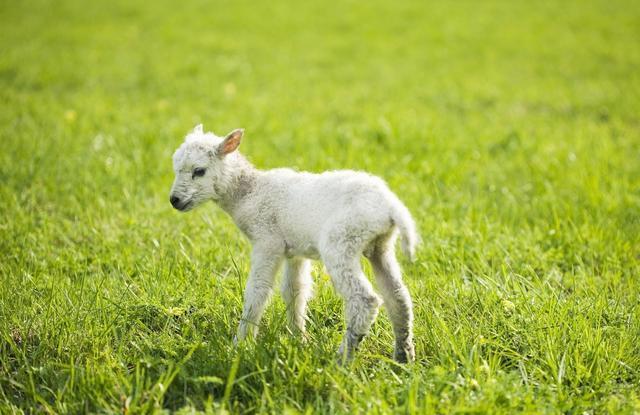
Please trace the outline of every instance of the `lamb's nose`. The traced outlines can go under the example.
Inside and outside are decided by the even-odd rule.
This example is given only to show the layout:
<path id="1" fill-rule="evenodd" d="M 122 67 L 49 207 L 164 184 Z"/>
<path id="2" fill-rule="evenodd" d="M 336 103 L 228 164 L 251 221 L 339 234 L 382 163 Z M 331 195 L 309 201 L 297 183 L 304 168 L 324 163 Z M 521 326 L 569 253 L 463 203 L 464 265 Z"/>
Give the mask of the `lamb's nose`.
<path id="1" fill-rule="evenodd" d="M 178 208 L 178 205 L 180 201 L 180 198 L 176 196 L 172 195 L 171 197 L 170 195 L 170 202 L 174 208 Z"/>

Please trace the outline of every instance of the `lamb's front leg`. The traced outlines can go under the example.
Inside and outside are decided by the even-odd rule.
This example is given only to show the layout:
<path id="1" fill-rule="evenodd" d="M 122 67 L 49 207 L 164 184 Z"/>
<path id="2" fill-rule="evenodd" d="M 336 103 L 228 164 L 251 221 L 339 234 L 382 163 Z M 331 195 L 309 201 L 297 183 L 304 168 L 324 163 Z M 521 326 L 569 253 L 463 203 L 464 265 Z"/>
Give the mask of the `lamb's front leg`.
<path id="1" fill-rule="evenodd" d="M 245 339 L 250 333 L 254 338 L 257 334 L 259 323 L 265 308 L 271 295 L 276 274 L 282 262 L 283 256 L 279 253 L 275 253 L 270 250 L 258 248 L 254 247 L 251 259 L 251 269 L 244 293 L 244 307 L 234 344 Z"/>

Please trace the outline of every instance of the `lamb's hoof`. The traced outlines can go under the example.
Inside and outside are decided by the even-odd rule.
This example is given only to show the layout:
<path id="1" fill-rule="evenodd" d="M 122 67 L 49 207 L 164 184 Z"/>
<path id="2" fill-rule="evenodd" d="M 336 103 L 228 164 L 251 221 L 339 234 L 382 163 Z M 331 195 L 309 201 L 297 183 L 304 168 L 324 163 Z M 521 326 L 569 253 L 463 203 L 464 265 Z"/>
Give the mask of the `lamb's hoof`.
<path id="1" fill-rule="evenodd" d="M 355 352 L 355 350 L 346 347 L 342 343 L 336 355 L 337 359 L 337 362 L 339 366 L 346 366 L 353 360 Z"/>
<path id="2" fill-rule="evenodd" d="M 340 346 L 338 352 L 338 360 L 339 364 L 343 366 L 352 361 L 359 346 L 366 334 L 358 334 L 351 330 L 352 329 L 347 329 Z"/>
<path id="3" fill-rule="evenodd" d="M 415 351 L 414 346 L 412 342 L 408 342 L 403 344 L 397 345 L 394 351 L 394 359 L 399 363 L 413 363 L 415 360 Z"/>
<path id="4" fill-rule="evenodd" d="M 338 352 L 336 356 L 337 356 L 337 364 L 342 367 L 348 366 L 353 360 L 353 356 L 345 353 L 342 353 Z"/>

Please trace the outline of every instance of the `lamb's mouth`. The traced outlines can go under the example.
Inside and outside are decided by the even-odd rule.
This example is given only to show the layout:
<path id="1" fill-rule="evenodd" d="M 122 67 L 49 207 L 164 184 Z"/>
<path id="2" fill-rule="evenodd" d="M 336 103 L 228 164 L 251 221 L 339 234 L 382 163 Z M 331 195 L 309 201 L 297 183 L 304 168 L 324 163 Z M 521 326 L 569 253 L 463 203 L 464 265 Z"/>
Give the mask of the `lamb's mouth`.
<path id="1" fill-rule="evenodd" d="M 194 204 L 192 200 L 189 200 L 177 207 L 177 210 L 184 212 L 188 211 L 192 209 Z"/>

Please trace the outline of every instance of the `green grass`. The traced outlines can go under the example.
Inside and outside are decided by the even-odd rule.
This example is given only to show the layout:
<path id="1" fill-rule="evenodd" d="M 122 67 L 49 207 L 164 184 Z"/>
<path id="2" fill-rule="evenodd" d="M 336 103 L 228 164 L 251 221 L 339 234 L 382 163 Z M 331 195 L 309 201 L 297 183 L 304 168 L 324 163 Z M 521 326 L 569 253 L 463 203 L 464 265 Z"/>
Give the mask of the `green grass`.
<path id="1" fill-rule="evenodd" d="M 638 413 L 640 406 L 640 9 L 635 1 L 340 2 L 158 1 L 153 3 L 48 1 L 1 1 L 0 7 L 0 413 L 85 412 L 140 413 L 168 411 L 411 413 Z M 167 201 L 173 176 L 170 156 L 186 132 L 198 122 L 220 134 L 240 126 L 247 129 L 241 150 L 259 167 L 291 166 L 312 171 L 341 168 L 363 169 L 384 177 L 413 212 L 425 241 L 415 263 L 402 263 L 415 302 L 417 363 L 400 367 L 391 362 L 392 332 L 383 312 L 350 368 L 338 368 L 333 360 L 343 328 L 342 305 L 321 268 L 314 269 L 317 293 L 310 305 L 310 339 L 305 345 L 286 334 L 283 302 L 276 297 L 265 317 L 257 343 L 234 349 L 231 340 L 241 311 L 242 289 L 249 266 L 249 245 L 223 211 L 210 204 L 190 214 L 178 214 Z"/>

